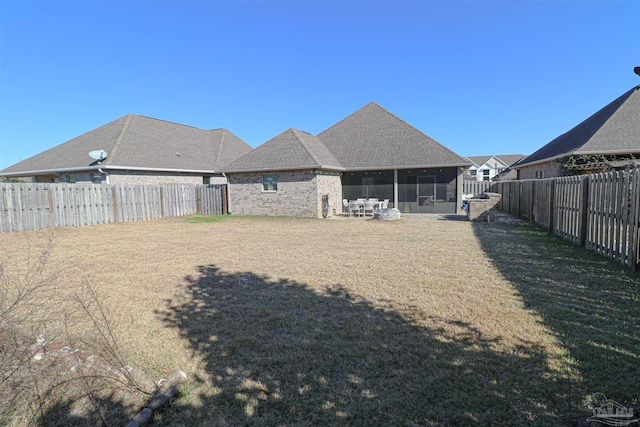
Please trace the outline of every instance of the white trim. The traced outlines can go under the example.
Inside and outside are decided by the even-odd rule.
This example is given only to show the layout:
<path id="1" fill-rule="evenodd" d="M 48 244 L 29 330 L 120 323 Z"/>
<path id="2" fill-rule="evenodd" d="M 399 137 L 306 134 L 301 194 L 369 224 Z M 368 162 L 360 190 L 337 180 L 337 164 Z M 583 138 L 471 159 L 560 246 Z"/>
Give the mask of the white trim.
<path id="1" fill-rule="evenodd" d="M 469 167 L 468 162 L 463 164 L 443 164 L 425 165 L 391 166 L 385 166 L 381 167 L 377 166 L 357 167 L 343 167 L 316 165 L 289 167 L 268 167 L 244 169 L 222 169 L 223 173 L 260 173 L 268 171 L 283 170 L 299 170 L 314 169 L 333 170 L 343 172 L 375 171 L 380 170 L 392 170 L 415 169 L 445 168 L 462 167 Z"/>
<path id="2" fill-rule="evenodd" d="M 388 166 L 380 167 L 376 166 L 364 167 L 357 167 L 353 168 L 347 167 L 344 169 L 348 172 L 365 171 L 390 170 L 420 169 L 448 168 L 467 167 L 471 166 L 468 162 L 463 164 L 438 164 L 428 165 Z"/>
<path id="3" fill-rule="evenodd" d="M 222 172 L 223 174 L 234 173 L 264 173 L 269 171 L 310 170 L 315 170 L 319 169 L 326 170 L 331 170 L 343 172 L 347 170 L 341 167 L 318 165 L 309 165 L 307 166 L 285 167 L 267 167 L 259 168 L 237 169 L 223 169 Z"/>
<path id="4" fill-rule="evenodd" d="M 636 150 L 597 150 L 593 151 L 574 151 L 560 154 L 555 156 L 542 159 L 526 163 L 520 163 L 513 166 L 514 169 L 518 169 L 531 166 L 537 165 L 543 163 L 551 162 L 565 157 L 585 155 L 596 155 L 600 154 L 605 155 L 631 155 L 640 153 Z"/>
<path id="5" fill-rule="evenodd" d="M 221 174 L 221 172 L 210 170 L 171 169 L 167 168 L 151 168 L 127 166 L 112 166 L 99 165 L 95 166 L 91 166 L 56 169 L 28 170 L 28 171 L 0 173 L 0 176 L 26 176 L 33 175 L 56 174 L 61 174 L 69 172 L 96 171 L 100 169 L 107 170 L 121 170 L 132 171 L 155 172 L 191 173 L 192 174 Z"/>

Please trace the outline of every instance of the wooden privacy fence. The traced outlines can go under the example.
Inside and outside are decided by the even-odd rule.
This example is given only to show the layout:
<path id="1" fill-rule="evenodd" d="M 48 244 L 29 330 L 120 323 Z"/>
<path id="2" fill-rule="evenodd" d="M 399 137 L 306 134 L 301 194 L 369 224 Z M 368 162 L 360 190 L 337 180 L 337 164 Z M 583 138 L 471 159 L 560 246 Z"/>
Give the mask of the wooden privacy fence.
<path id="1" fill-rule="evenodd" d="M 540 224 L 556 234 L 577 244 L 611 258 L 636 270 L 640 269 L 640 170 L 634 170 L 540 180 L 507 181 L 495 182 L 490 191 L 502 194 L 501 209 L 519 217 Z"/>
<path id="2" fill-rule="evenodd" d="M 226 213 L 226 186 L 221 184 L 200 186 L 175 184 L 161 185 L 128 185 L 45 183 L 34 184 L 24 183 L 0 183 L 0 233 L 50 228 L 91 225 L 120 222 L 146 220 L 175 216 L 189 215 L 199 213 L 209 215 L 213 215 Z"/>
<path id="3" fill-rule="evenodd" d="M 488 181 L 482 181 L 463 179 L 463 194 L 473 194 L 478 195 L 486 192 L 490 192 L 494 182 Z"/>

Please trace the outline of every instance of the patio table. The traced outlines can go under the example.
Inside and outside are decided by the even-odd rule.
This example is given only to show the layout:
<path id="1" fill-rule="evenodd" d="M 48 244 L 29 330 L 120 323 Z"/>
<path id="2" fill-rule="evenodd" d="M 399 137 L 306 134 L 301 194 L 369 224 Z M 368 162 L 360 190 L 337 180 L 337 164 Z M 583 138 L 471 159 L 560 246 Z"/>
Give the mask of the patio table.
<path id="1" fill-rule="evenodd" d="M 369 201 L 373 202 L 374 211 L 380 208 L 383 202 L 384 201 L 376 200 L 369 200 L 359 199 L 357 200 L 353 200 L 349 201 L 349 205 L 352 211 L 357 211 L 358 215 L 363 214 L 364 214 L 364 208 L 365 202 Z"/>

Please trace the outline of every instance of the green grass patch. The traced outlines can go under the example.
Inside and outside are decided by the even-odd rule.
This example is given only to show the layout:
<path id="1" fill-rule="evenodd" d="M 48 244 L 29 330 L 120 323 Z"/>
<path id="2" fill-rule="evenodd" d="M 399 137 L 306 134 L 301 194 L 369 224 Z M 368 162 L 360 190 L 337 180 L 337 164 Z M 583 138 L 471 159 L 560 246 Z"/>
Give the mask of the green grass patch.
<path id="1" fill-rule="evenodd" d="M 197 216 L 189 217 L 186 222 L 193 223 L 213 223 L 220 222 L 224 220 L 230 216 L 227 215 L 195 215 Z"/>

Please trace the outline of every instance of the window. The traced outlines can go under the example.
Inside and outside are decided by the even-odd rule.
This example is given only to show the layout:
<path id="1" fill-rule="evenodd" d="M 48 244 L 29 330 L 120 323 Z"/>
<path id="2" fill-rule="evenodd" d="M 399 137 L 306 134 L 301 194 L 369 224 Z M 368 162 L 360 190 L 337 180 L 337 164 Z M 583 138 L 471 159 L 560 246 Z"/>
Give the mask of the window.
<path id="1" fill-rule="evenodd" d="M 77 182 L 76 177 L 75 175 L 66 175 L 66 181 L 69 183 L 75 183 Z"/>
<path id="2" fill-rule="evenodd" d="M 490 179 L 490 171 L 488 170 L 483 170 L 483 181 L 489 181 Z"/>
<path id="3" fill-rule="evenodd" d="M 203 179 L 203 185 L 210 185 L 211 183 L 211 177 L 209 176 L 204 176 Z"/>
<path id="4" fill-rule="evenodd" d="M 263 174 L 262 177 L 263 191 L 266 192 L 273 192 L 277 191 L 277 175 L 275 174 Z"/>
<path id="5" fill-rule="evenodd" d="M 544 171 L 540 170 L 536 170 L 535 173 L 535 178 L 538 179 L 543 179 L 544 177 Z"/>

